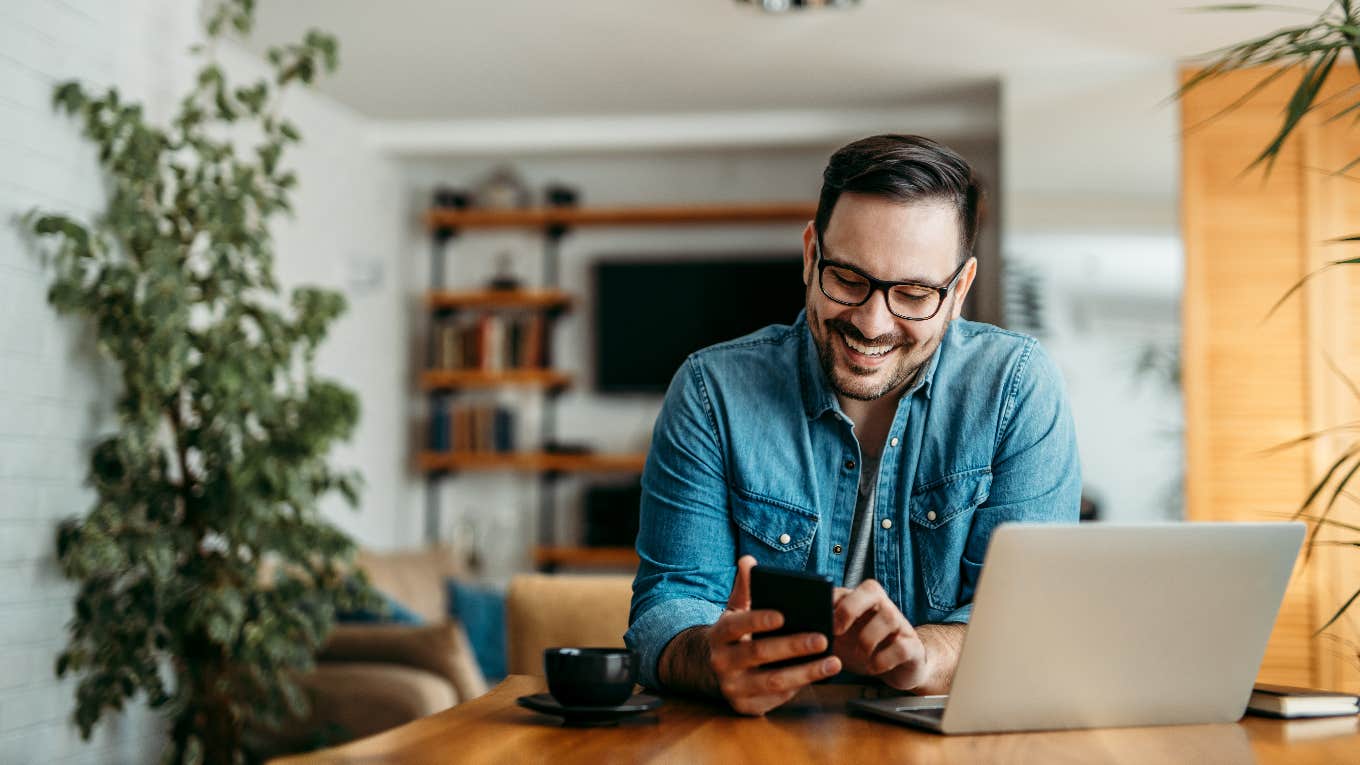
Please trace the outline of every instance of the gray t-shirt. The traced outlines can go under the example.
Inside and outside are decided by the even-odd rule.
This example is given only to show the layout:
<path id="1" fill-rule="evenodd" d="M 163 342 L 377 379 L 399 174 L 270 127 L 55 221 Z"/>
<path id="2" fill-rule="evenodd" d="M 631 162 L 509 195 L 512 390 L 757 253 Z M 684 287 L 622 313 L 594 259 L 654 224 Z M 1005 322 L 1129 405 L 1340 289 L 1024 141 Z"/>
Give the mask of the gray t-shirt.
<path id="1" fill-rule="evenodd" d="M 873 565 L 872 544 L 879 466 L 881 457 L 862 455 L 860 476 L 855 511 L 847 554 L 843 583 L 844 587 L 853 589 L 866 579 L 873 578 Z"/>

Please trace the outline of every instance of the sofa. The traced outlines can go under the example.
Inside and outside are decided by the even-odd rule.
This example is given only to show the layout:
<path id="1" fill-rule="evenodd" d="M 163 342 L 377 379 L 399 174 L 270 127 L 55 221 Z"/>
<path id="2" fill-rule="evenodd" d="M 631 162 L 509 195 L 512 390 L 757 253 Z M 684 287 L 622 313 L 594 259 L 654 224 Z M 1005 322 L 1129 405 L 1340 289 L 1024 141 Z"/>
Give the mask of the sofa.
<path id="1" fill-rule="evenodd" d="M 268 734 L 260 749 L 272 754 L 334 744 L 374 734 L 445 709 L 484 693 L 488 689 L 462 626 L 448 619 L 445 580 L 463 572 L 447 548 L 431 548 L 390 553 L 361 551 L 356 562 L 376 589 L 416 614 L 424 624 L 348 623 L 338 624 L 317 656 L 316 668 L 301 681 L 313 703 L 309 717 L 288 723 L 284 730 Z"/>

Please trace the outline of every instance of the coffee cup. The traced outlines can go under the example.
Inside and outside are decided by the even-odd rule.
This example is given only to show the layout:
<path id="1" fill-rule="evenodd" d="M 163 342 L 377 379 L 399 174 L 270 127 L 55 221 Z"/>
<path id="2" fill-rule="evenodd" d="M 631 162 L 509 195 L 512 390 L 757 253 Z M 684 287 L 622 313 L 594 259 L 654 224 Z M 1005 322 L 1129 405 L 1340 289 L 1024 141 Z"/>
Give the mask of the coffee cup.
<path id="1" fill-rule="evenodd" d="M 550 693 L 557 702 L 565 706 L 611 707 L 621 705 L 631 697 L 635 680 L 635 662 L 633 653 L 623 648 L 595 648 L 553 647 L 544 650 L 544 668 Z"/>

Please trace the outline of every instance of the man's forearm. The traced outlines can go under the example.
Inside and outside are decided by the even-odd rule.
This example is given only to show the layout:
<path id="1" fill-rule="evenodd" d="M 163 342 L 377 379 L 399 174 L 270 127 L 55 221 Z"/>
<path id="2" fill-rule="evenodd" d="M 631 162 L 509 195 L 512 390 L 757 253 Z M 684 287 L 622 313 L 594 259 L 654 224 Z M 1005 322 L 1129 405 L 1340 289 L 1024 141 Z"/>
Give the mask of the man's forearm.
<path id="1" fill-rule="evenodd" d="M 947 694 L 952 683 L 967 628 L 966 624 L 951 623 L 923 625 L 917 629 L 917 633 L 925 647 L 927 659 L 927 679 L 913 690 L 922 695 Z"/>
<path id="2" fill-rule="evenodd" d="M 664 649 L 658 663 L 658 675 L 666 689 L 712 696 L 720 694 L 710 663 L 709 646 L 707 638 L 707 627 L 701 625 L 688 628 L 675 636 Z"/>

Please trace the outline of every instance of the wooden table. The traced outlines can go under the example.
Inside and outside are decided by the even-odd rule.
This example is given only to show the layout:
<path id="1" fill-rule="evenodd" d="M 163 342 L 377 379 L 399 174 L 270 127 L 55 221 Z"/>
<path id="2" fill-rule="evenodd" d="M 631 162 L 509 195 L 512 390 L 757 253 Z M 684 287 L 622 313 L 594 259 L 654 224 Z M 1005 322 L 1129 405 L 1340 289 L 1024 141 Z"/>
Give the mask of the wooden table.
<path id="1" fill-rule="evenodd" d="M 312 765 L 350 763 L 483 763 L 546 762 L 555 765 L 655 762 L 660 763 L 852 763 L 856 765 L 887 765 L 891 763 L 1189 763 L 1205 765 L 1220 763 L 1291 763 L 1360 763 L 1360 731 L 1355 717 L 1287 722 L 1248 716 L 1238 724 L 1155 727 L 969 736 L 942 736 L 846 713 L 844 702 L 865 692 L 857 686 L 814 685 L 789 704 L 760 719 L 736 716 L 718 705 L 670 697 L 657 711 L 606 728 L 563 728 L 556 718 L 536 714 L 515 704 L 517 696 L 546 691 L 542 677 L 511 676 L 484 696 L 435 715 L 341 747 L 273 761 L 272 765 Z"/>

